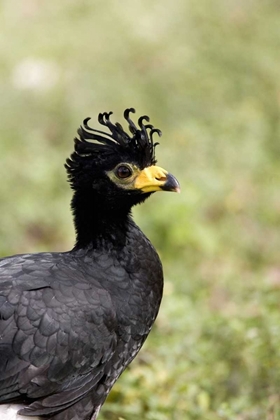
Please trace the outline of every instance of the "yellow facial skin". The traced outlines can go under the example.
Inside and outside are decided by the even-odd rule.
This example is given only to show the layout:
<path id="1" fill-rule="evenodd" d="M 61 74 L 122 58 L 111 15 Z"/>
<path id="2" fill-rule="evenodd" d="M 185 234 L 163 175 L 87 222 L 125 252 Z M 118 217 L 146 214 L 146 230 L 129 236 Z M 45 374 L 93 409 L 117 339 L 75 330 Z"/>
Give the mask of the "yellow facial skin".
<path id="1" fill-rule="evenodd" d="M 129 190 L 139 190 L 144 193 L 149 193 L 159 191 L 169 191 L 180 192 L 180 187 L 178 182 L 174 176 L 170 174 L 164 169 L 158 166 L 153 165 L 140 170 L 138 166 L 126 163 L 122 163 L 117 166 L 114 170 L 107 173 L 110 179 L 120 187 Z M 122 165 L 126 166 L 131 170 L 131 175 L 125 178 L 119 178 L 117 169 Z"/>
<path id="2" fill-rule="evenodd" d="M 134 185 L 135 188 L 140 190 L 144 192 L 150 192 L 159 191 L 163 189 L 161 187 L 165 184 L 167 180 L 167 176 L 168 172 L 162 168 L 157 166 L 151 166 L 142 170 L 138 175 L 135 180 Z"/>

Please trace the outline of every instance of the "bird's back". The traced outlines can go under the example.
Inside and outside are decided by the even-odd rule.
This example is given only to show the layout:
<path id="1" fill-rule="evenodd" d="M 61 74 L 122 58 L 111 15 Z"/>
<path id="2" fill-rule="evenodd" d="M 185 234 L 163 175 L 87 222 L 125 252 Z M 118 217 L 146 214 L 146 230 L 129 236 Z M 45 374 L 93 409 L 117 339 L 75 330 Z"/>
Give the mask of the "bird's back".
<path id="1" fill-rule="evenodd" d="M 149 332 L 158 311 L 162 292 L 162 270 L 158 257 L 150 243 L 136 226 L 131 222 L 127 237 L 127 242 L 122 251 L 111 248 L 104 250 L 83 249 L 66 253 L 48 253 L 21 255 L 0 260 L 0 339 L 0 399 L 1 403 L 15 400 L 31 402 L 37 400 L 31 406 L 22 412 L 26 414 L 53 415 L 62 410 L 68 409 L 84 400 L 89 405 L 88 398 L 95 408 L 100 406 L 117 378 L 138 352 Z"/>

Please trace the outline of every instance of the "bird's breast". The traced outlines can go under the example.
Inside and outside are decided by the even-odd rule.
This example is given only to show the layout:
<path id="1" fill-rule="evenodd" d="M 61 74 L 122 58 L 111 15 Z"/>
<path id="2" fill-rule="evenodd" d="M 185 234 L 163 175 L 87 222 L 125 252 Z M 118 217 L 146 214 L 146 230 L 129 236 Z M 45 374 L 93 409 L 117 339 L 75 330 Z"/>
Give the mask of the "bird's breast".
<path id="1" fill-rule="evenodd" d="M 1 420 L 40 420 L 40 418 L 36 416 L 37 417 L 31 416 L 23 416 L 16 413 L 21 409 L 24 408 L 24 405 L 15 404 L 9 405 L 11 404 L 2 404 L 4 405 L 0 405 L 0 416 Z"/>

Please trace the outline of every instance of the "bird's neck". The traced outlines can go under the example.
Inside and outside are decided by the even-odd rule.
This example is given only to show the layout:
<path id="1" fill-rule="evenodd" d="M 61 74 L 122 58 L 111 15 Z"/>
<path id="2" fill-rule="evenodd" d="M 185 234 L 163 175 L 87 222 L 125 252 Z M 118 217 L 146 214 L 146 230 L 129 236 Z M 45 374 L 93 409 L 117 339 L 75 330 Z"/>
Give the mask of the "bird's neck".
<path id="1" fill-rule="evenodd" d="M 112 246 L 115 247 L 124 247 L 126 240 L 126 236 L 129 224 L 130 207 L 126 207 L 118 208 L 114 200 L 90 190 L 85 190 L 81 191 L 75 191 L 71 204 L 74 218 L 74 222 L 76 234 L 76 242 L 75 249 L 79 249 L 89 247 L 96 248 Z"/>

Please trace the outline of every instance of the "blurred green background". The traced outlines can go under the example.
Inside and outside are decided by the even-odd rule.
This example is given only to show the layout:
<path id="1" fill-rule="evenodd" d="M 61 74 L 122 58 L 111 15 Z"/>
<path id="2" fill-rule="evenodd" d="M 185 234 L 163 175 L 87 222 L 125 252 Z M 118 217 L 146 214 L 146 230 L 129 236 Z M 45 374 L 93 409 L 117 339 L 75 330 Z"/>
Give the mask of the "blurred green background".
<path id="1" fill-rule="evenodd" d="M 102 410 L 99 420 L 196 420 L 227 420 L 280 419 L 280 191 L 280 0 L 165 0 L 143 1 L 1 0 L 0 72 L 1 136 L 0 148 L 1 162 L 0 169 L 1 255 L 48 250 L 68 250 L 73 246 L 74 234 L 69 206 L 71 195 L 63 165 L 73 148 L 72 140 L 82 119 L 90 115 L 95 123 L 99 111 L 114 111 L 114 119 L 121 122 L 124 108 L 134 106 L 138 115 L 149 114 L 152 124 L 164 131 L 157 152 L 158 163 L 179 178 L 182 194 L 155 194 L 146 204 L 134 210 L 135 218 L 159 251 L 164 265 L 166 281 L 164 300 L 154 329 L 139 356 L 118 381 Z"/>

